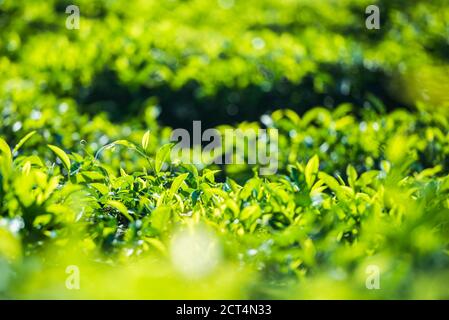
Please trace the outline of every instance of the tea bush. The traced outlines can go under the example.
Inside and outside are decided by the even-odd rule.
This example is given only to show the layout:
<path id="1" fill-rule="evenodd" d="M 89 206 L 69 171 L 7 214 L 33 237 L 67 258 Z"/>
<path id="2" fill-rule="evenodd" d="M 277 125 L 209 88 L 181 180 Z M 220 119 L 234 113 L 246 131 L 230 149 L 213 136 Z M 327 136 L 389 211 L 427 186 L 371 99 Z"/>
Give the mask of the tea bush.
<path id="1" fill-rule="evenodd" d="M 370 1 L 230 1 L 77 1 L 81 9 L 81 28 L 77 31 L 65 29 L 65 0 L 22 2 L 4 0 L 0 2 L 0 273 L 0 298 L 224 298 L 378 298 L 382 299 L 449 298 L 449 128 L 447 87 L 447 20 L 449 9 L 442 1 L 379 1 L 383 25 L 380 31 L 364 30 L 365 8 Z M 278 170 L 274 175 L 260 176 L 257 165 L 190 165 L 170 158 L 172 126 L 189 124 L 193 118 L 223 131 L 229 128 L 277 129 L 279 134 Z M 373 266 L 380 270 L 380 290 L 368 290 L 367 278 Z M 79 270 L 80 288 L 76 291 L 67 279 L 73 269 Z"/>
<path id="2" fill-rule="evenodd" d="M 447 163 L 449 148 L 448 123 L 442 118 L 423 113 L 419 116 L 399 111 L 359 123 L 345 113 L 349 109 L 344 106 L 332 113 L 322 109 L 313 109 L 302 117 L 291 111 L 280 110 L 271 115 L 272 126 L 282 129 L 280 143 L 290 145 L 279 174 L 262 178 L 256 174 L 241 185 L 228 177 L 223 183 L 215 180 L 216 171 L 206 168 L 199 172 L 193 165 L 170 163 L 168 151 L 171 145 L 164 145 L 153 155 L 148 150 L 148 133 L 141 145 L 124 140 L 116 141 L 97 154 L 66 152 L 56 146 L 47 145 L 51 155 L 45 158 L 20 152 L 22 147 L 39 137 L 32 131 L 13 150 L 1 139 L 1 193 L 2 230 L 7 241 L 2 243 L 2 253 L 11 263 L 20 265 L 30 256 L 51 255 L 50 262 L 39 261 L 41 269 L 58 265 L 58 255 L 67 260 L 67 250 L 76 252 L 69 260 L 93 259 L 113 263 L 112 269 L 150 255 L 162 264 L 169 260 L 172 240 L 178 229 L 187 228 L 194 234 L 208 230 L 223 252 L 222 262 L 249 273 L 245 278 L 230 286 L 247 282 L 243 297 L 285 297 L 292 298 L 317 296 L 332 297 L 318 291 L 321 281 L 330 286 L 337 285 L 336 296 L 398 298 L 431 297 L 447 297 L 447 288 L 441 284 L 424 294 L 425 282 L 442 283 L 447 279 L 448 247 L 449 180 Z M 376 295 L 365 291 L 364 266 L 370 262 L 381 265 L 385 290 Z M 27 281 L 11 276 L 10 285 L 13 291 L 27 290 Z M 96 287 L 81 294 L 92 297 L 101 296 L 108 287 Z M 39 288 L 39 294 L 50 297 L 61 293 L 45 286 Z M 140 293 L 145 297 L 156 297 L 143 290 L 155 289 L 148 278 Z M 190 249 L 191 259 L 207 259 L 208 254 Z M 364 138 L 377 147 L 369 150 Z M 33 272 L 22 269 L 26 276 L 34 278 Z M 317 154 L 300 156 L 305 149 Z M 93 275 L 91 281 L 106 281 Z M 128 281 L 139 282 L 133 274 Z M 305 290 L 303 285 L 315 288 L 311 291 Z M 290 133 L 295 129 L 302 138 Z M 189 296 L 190 292 L 181 292 L 181 296 Z M 127 172 L 123 167 L 135 168 Z"/>

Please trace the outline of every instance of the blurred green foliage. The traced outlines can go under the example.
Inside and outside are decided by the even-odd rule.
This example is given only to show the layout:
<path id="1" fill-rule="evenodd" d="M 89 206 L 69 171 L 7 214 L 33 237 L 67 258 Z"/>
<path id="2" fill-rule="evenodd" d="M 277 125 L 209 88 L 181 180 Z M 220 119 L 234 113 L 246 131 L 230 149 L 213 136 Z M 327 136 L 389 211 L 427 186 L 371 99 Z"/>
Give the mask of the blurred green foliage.
<path id="1" fill-rule="evenodd" d="M 81 11 L 81 29 L 65 29 L 67 1 L 0 1 L 0 298 L 402 298 L 449 298 L 449 169 L 448 38 L 449 6 L 443 1 L 380 1 L 382 30 L 365 30 L 365 0 L 329 1 L 218 0 L 174 1 L 77 1 Z M 276 175 L 260 177 L 255 166 L 237 165 L 196 167 L 172 161 L 167 156 L 171 126 L 188 124 L 194 118 L 219 128 L 271 128 L 279 130 L 279 169 Z M 365 283 L 369 264 L 379 266 L 381 290 L 367 290 Z M 68 290 L 65 286 L 69 264 L 80 268 L 81 290 Z"/>
<path id="2" fill-rule="evenodd" d="M 44 113 L 39 122 L 50 122 L 46 117 L 50 108 L 59 113 L 57 106 L 67 98 L 72 106 L 92 115 L 105 110 L 115 120 L 142 114 L 149 103 L 161 106 L 162 120 L 171 125 L 183 126 L 198 118 L 211 125 L 254 119 L 266 111 L 287 107 L 302 112 L 314 105 L 336 106 L 343 102 L 351 102 L 360 107 L 380 107 L 372 97 L 376 95 L 389 110 L 401 105 L 413 106 L 416 100 L 424 100 L 429 108 L 448 109 L 448 98 L 438 98 L 449 83 L 446 72 L 437 78 L 418 76 L 426 68 L 433 75 L 435 70 L 448 65 L 448 33 L 449 7 L 444 0 L 422 1 L 375 1 L 381 11 L 381 30 L 365 29 L 365 8 L 373 1 L 365 0 L 326 1 L 295 0 L 281 1 L 268 0 L 248 1 L 225 0 L 209 1 L 96 1 L 86 0 L 76 1 L 81 11 L 81 29 L 67 30 L 65 8 L 72 2 L 59 0 L 37 1 L 2 0 L 0 11 L 1 33 L 0 37 L 1 103 L 9 107 L 5 110 L 5 125 L 8 129 L 17 121 L 38 117 L 38 112 Z"/>

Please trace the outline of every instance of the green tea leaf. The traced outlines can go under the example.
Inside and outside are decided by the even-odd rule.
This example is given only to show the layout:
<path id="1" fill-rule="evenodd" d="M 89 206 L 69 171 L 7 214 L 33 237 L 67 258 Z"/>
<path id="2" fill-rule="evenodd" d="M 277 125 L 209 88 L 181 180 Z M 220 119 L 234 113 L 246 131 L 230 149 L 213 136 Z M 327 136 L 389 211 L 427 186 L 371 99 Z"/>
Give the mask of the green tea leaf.
<path id="1" fill-rule="evenodd" d="M 166 162 L 169 157 L 170 152 L 173 145 L 174 144 L 166 144 L 160 148 L 156 154 L 155 163 L 155 169 L 156 173 L 159 173 L 161 170 L 164 163 L 165 162 Z"/>
<path id="2" fill-rule="evenodd" d="M 334 191 L 338 191 L 340 186 L 340 185 L 337 180 L 333 177 L 323 172 L 319 172 L 318 176 L 320 180 L 323 180 L 326 185 L 331 189 Z"/>
<path id="3" fill-rule="evenodd" d="M 113 142 L 109 145 L 119 145 L 124 146 L 131 149 L 135 149 L 137 147 L 134 144 L 126 140 L 117 140 Z"/>
<path id="4" fill-rule="evenodd" d="M 348 178 L 348 182 L 351 187 L 354 188 L 357 178 L 358 177 L 357 172 L 353 166 L 349 164 L 346 171 Z"/>
<path id="5" fill-rule="evenodd" d="M 259 217 L 261 212 L 260 209 L 261 208 L 257 205 L 251 205 L 253 206 L 248 206 L 243 209 L 240 214 L 240 218 L 243 222 L 244 221 L 250 218 L 253 219 L 255 219 Z"/>
<path id="6" fill-rule="evenodd" d="M 49 148 L 58 156 L 69 173 L 70 173 L 71 165 L 71 164 L 70 160 L 68 156 L 63 150 L 56 146 L 52 145 L 48 145 Z"/>
<path id="7" fill-rule="evenodd" d="M 91 186 L 101 193 L 103 195 L 104 195 L 108 194 L 109 190 L 109 189 L 106 185 L 99 183 L 91 183 L 90 186 Z"/>
<path id="8" fill-rule="evenodd" d="M 144 151 L 147 151 L 148 145 L 149 147 L 150 136 L 150 132 L 149 130 L 143 135 L 142 139 L 141 144 Z"/>
<path id="9" fill-rule="evenodd" d="M 13 154 L 14 154 L 30 139 L 36 132 L 37 131 L 33 131 L 29 133 L 19 141 L 19 143 L 14 147 Z"/>
<path id="10" fill-rule="evenodd" d="M 12 154 L 9 146 L 1 137 L 0 139 L 0 150 L 1 154 L 3 154 L 6 158 L 8 162 L 12 162 Z"/>
<path id="11" fill-rule="evenodd" d="M 170 190 L 170 197 L 171 197 L 178 192 L 178 190 L 189 174 L 190 173 L 184 173 L 175 178 L 172 183 Z"/>
<path id="12" fill-rule="evenodd" d="M 160 207 L 156 209 L 151 213 L 151 225 L 156 229 L 160 231 L 164 231 L 167 228 L 170 221 L 171 216 L 171 212 L 170 208 L 166 207 Z"/>
<path id="13" fill-rule="evenodd" d="M 108 205 L 116 209 L 117 210 L 126 217 L 129 221 L 133 222 L 134 220 L 128 212 L 128 210 L 124 204 L 118 201 L 113 200 L 109 200 L 105 203 Z"/>
<path id="14" fill-rule="evenodd" d="M 306 165 L 304 175 L 305 173 L 305 179 L 309 189 L 312 187 L 317 175 L 319 167 L 319 159 L 317 155 L 314 155 L 309 161 Z"/>

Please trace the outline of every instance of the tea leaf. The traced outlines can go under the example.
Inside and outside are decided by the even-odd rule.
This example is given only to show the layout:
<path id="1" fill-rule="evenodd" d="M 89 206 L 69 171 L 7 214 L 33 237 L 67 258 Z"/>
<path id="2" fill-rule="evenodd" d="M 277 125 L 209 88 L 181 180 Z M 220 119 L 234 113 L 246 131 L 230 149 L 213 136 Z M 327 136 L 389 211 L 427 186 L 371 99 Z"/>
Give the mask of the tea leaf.
<path id="1" fill-rule="evenodd" d="M 52 145 L 48 145 L 48 149 L 49 147 L 60 159 L 67 170 L 67 171 L 70 175 L 71 164 L 70 160 L 68 156 L 63 150 L 56 146 Z"/>
<path id="2" fill-rule="evenodd" d="M 309 161 L 306 165 L 304 175 L 305 173 L 305 179 L 309 189 L 312 188 L 314 182 L 317 176 L 319 167 L 319 159 L 317 155 L 314 155 Z"/>

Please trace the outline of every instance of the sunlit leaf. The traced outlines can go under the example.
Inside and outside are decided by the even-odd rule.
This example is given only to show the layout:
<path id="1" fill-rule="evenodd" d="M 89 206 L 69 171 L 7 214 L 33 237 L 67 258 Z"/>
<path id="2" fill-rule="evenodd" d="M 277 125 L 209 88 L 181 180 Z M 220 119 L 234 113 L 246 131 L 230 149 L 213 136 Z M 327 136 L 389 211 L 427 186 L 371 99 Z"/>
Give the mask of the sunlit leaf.
<path id="1" fill-rule="evenodd" d="M 148 131 L 143 135 L 141 144 L 143 149 L 146 151 L 148 149 L 150 138 L 150 131 Z"/>
<path id="2" fill-rule="evenodd" d="M 305 173 L 304 171 L 306 182 L 309 188 L 311 188 L 317 176 L 319 167 L 319 159 L 317 155 L 314 155 L 308 162 L 305 168 Z"/>
<path id="3" fill-rule="evenodd" d="M 19 141 L 19 143 L 14 147 L 13 154 L 14 154 L 30 139 L 36 132 L 37 131 L 32 131 L 29 133 Z"/>
<path id="4" fill-rule="evenodd" d="M 52 145 L 48 145 L 49 148 L 58 156 L 65 167 L 70 174 L 71 164 L 70 160 L 68 156 L 63 150 L 56 146 Z"/>
<path id="5" fill-rule="evenodd" d="M 116 209 L 117 210 L 130 221 L 133 222 L 134 220 L 130 214 L 129 215 L 128 210 L 124 204 L 118 201 L 114 200 L 109 200 L 105 203 L 108 205 Z"/>
<path id="6" fill-rule="evenodd" d="M 174 146 L 171 144 L 166 144 L 163 146 L 157 151 L 155 159 L 155 169 L 156 173 L 159 173 L 160 172 L 162 168 L 164 163 L 168 160 L 172 146 Z"/>

